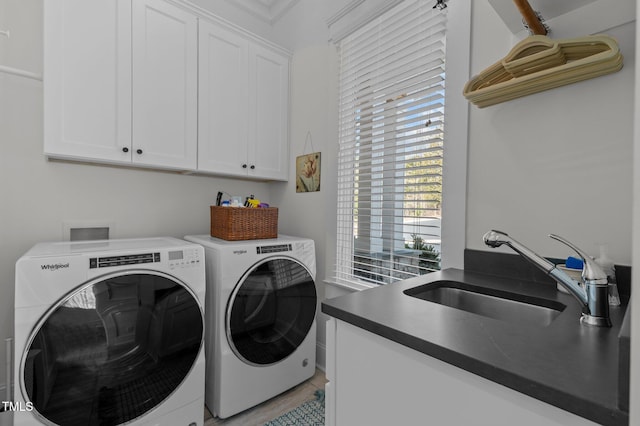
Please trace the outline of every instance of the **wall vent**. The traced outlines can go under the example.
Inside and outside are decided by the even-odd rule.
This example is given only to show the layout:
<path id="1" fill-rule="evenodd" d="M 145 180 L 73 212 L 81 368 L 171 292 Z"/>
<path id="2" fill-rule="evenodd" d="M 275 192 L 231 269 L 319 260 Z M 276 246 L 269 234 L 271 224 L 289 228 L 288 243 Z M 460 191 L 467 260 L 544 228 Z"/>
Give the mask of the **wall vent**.
<path id="1" fill-rule="evenodd" d="M 113 238 L 113 234 L 114 224 L 105 222 L 65 222 L 63 225 L 63 240 L 68 241 L 79 241 L 102 240 Z"/>

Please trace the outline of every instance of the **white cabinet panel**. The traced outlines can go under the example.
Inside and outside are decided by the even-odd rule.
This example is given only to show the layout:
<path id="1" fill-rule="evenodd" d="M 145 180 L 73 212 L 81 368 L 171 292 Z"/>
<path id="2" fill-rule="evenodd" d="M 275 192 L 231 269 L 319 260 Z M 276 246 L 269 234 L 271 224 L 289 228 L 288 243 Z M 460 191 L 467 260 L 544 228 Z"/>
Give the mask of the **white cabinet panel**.
<path id="1" fill-rule="evenodd" d="M 200 21 L 194 11 L 163 0 L 47 0 L 44 4 L 45 52 L 44 94 L 45 154 L 51 157 L 191 171 L 269 180 L 288 180 L 289 56 L 268 43 L 218 22 Z"/>
<path id="2" fill-rule="evenodd" d="M 403 424 L 522 426 L 597 426 L 592 421 L 510 389 L 506 387 L 339 320 L 331 319 L 327 326 L 335 329 L 327 335 L 327 359 L 334 357 L 334 361 L 327 366 L 328 389 L 326 403 L 327 425 L 341 425 L 364 424 L 372 426 L 397 424 L 399 420 Z"/>
<path id="3" fill-rule="evenodd" d="M 251 111 L 250 118 L 255 120 L 250 127 L 253 134 L 249 136 L 253 143 L 250 147 L 249 156 L 249 163 L 256 168 L 248 170 L 250 175 L 258 175 L 264 178 L 281 179 L 286 180 L 288 172 L 288 128 L 289 84 L 289 62 L 287 58 L 259 45 L 250 45 L 250 59 L 249 68 L 251 73 L 249 83 L 250 91 L 253 95 L 250 105 Z"/>
<path id="4" fill-rule="evenodd" d="M 248 40 L 234 33 L 206 21 L 201 21 L 199 31 L 199 133 L 198 169 L 202 171 L 234 175 L 246 174 L 247 167 L 248 119 Z"/>
<path id="5" fill-rule="evenodd" d="M 195 169 L 197 160 L 197 18 L 193 15 L 161 0 L 135 0 L 133 4 L 133 162 L 145 165 L 157 165 L 172 168 Z"/>
<path id="6" fill-rule="evenodd" d="M 199 94 L 198 171 L 225 175 L 274 180 L 288 180 L 289 57 L 274 50 L 245 35 L 225 28 L 218 24 L 201 21 L 199 43 Z"/>
<path id="7" fill-rule="evenodd" d="M 73 158 L 96 158 L 113 162 L 129 162 L 131 158 L 131 60 L 131 0 L 88 2 L 84 0 L 47 0 L 44 5 L 44 154 Z"/>

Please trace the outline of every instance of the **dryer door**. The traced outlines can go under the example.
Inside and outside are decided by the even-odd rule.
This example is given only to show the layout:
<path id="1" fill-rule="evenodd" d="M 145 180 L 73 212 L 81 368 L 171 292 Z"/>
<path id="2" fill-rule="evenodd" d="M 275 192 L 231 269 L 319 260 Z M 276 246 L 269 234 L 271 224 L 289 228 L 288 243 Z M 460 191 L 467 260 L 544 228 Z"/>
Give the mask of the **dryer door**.
<path id="1" fill-rule="evenodd" d="M 186 286 L 167 275 L 152 274 L 147 271 L 113 275 L 82 286 L 66 296 L 45 314 L 33 331 L 22 359 L 22 391 L 37 413 L 46 424 L 75 425 L 116 425 L 132 421 L 156 407 L 177 389 L 189 373 L 198 356 L 203 336 L 203 315 L 196 298 Z"/>
<path id="2" fill-rule="evenodd" d="M 252 365 L 267 365 L 276 363 L 293 353 L 306 337 L 315 319 L 317 298 L 314 280 L 307 269 L 297 261 L 289 258 L 270 258 L 256 265 L 247 272 L 235 288 L 227 307 L 226 327 L 228 340 L 233 351 L 243 361 Z"/>

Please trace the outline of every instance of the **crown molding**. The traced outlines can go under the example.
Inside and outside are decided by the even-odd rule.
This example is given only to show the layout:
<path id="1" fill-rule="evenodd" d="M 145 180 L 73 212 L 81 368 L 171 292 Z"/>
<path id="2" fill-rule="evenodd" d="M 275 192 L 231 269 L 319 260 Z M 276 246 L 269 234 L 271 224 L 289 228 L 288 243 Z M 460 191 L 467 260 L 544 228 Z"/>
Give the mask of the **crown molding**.
<path id="1" fill-rule="evenodd" d="M 346 16 L 366 0 L 352 0 L 345 6 L 330 17 L 326 19 L 326 23 L 328 27 L 330 27 L 341 19 Z"/>
<path id="2" fill-rule="evenodd" d="M 392 8 L 403 0 L 351 0 L 348 4 L 325 20 L 329 29 L 330 41 L 336 43 L 363 26 Z"/>
<path id="3" fill-rule="evenodd" d="M 271 2 L 267 2 L 252 0 L 227 0 L 229 4 L 231 4 L 241 9 L 259 19 L 271 25 L 273 25 L 300 0 L 275 0 Z"/>
<path id="4" fill-rule="evenodd" d="M 216 14 L 215 13 L 196 4 L 190 0 L 164 0 L 169 2 L 186 8 L 201 18 L 223 26 L 230 30 L 238 33 L 250 38 L 279 53 L 290 56 L 293 55 L 291 51 L 267 39 L 249 31 L 246 29 Z"/>

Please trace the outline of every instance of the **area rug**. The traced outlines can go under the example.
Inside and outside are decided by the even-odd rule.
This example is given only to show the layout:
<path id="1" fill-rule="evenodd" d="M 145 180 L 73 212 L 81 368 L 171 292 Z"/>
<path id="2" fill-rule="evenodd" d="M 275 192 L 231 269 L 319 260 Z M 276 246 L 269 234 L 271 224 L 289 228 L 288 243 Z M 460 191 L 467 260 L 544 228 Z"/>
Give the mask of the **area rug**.
<path id="1" fill-rule="evenodd" d="M 307 401 L 294 409 L 267 423 L 263 426 L 324 426 L 325 402 L 325 394 L 323 390 L 317 390 L 314 395 L 315 395 L 316 399 L 311 401 Z"/>

